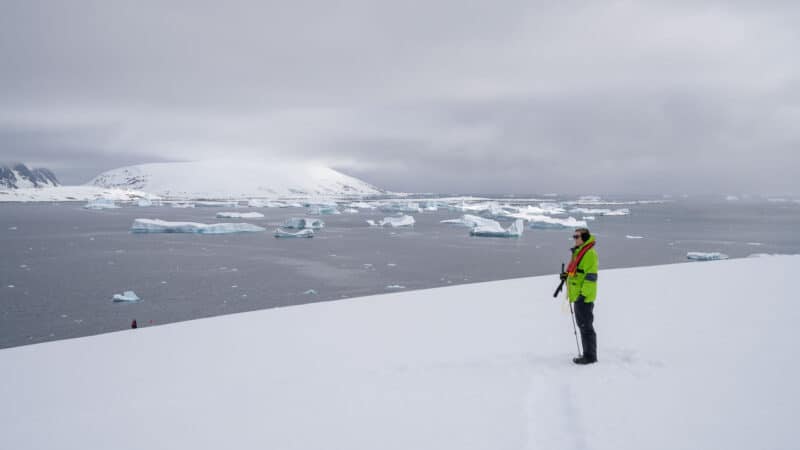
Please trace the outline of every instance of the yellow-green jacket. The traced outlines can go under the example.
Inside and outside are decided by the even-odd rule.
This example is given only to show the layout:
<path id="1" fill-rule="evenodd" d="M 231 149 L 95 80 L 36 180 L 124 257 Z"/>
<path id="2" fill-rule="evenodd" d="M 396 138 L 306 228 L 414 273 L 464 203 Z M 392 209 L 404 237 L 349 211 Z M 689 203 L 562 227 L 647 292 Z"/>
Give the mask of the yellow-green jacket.
<path id="1" fill-rule="evenodd" d="M 598 256 L 594 248 L 590 248 L 584 255 L 577 267 L 577 271 L 573 276 L 571 273 L 567 280 L 567 287 L 568 297 L 571 302 L 575 302 L 582 295 L 587 303 L 594 302 L 596 298 L 597 286 L 598 262 Z M 590 243 L 595 242 L 595 237 L 591 236 L 588 241 L 573 250 L 573 259 L 577 256 L 581 249 Z"/>

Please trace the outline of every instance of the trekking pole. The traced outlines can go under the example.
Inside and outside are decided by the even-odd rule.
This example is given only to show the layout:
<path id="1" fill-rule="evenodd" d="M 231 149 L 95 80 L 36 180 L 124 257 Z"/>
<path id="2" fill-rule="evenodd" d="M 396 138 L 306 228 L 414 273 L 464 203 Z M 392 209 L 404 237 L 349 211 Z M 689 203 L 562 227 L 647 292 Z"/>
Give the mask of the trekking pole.
<path id="1" fill-rule="evenodd" d="M 569 305 L 572 320 L 573 328 L 574 333 L 576 341 L 576 345 L 578 352 L 578 357 L 581 357 L 581 351 L 578 338 L 575 318 L 574 311 L 572 306 L 572 302 L 569 301 L 568 294 L 566 300 Z M 560 283 L 553 296 L 557 297 L 563 288 L 565 281 L 563 278 Z M 565 264 L 562 261 L 561 273 L 564 273 Z"/>
<path id="2" fill-rule="evenodd" d="M 582 354 L 579 343 L 576 327 L 576 325 L 574 313 L 572 305 L 572 301 L 571 303 L 567 297 L 567 302 L 569 303 L 571 315 L 572 316 L 573 328 L 574 333 L 576 341 L 576 346 L 578 353 L 577 357 L 581 358 Z"/>

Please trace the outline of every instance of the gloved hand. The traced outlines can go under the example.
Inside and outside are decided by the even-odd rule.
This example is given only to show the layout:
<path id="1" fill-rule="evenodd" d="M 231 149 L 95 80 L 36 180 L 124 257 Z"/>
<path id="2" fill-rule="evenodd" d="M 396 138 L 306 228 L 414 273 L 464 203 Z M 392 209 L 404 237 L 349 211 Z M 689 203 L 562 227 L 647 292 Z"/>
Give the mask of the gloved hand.
<path id="1" fill-rule="evenodd" d="M 560 280 L 562 281 L 566 281 L 568 277 L 568 273 L 566 272 L 562 272 L 560 275 Z"/>

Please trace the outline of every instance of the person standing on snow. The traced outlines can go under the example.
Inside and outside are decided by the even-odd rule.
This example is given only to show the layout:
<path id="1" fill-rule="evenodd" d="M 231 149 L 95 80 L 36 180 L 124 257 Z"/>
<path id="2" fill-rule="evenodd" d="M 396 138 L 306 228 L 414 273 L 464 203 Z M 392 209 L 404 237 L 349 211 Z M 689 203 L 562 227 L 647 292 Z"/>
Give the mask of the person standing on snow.
<path id="1" fill-rule="evenodd" d="M 598 256 L 594 248 L 596 241 L 587 228 L 577 228 L 573 234 L 575 246 L 571 248 L 572 258 L 566 272 L 561 273 L 561 279 L 566 281 L 569 301 L 574 304 L 575 318 L 580 331 L 583 350 L 583 355 L 572 359 L 575 364 L 585 365 L 597 362 L 596 341 L 596 333 L 593 326 L 594 317 L 593 310 L 596 297 L 598 270 Z"/>

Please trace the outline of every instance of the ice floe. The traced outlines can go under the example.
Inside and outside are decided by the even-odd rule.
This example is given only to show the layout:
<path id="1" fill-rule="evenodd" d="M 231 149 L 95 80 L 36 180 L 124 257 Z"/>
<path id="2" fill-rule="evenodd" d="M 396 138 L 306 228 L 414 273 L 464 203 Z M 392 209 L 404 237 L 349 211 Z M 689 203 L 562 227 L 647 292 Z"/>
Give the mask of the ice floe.
<path id="1" fill-rule="evenodd" d="M 247 212 L 243 213 L 233 212 L 218 212 L 216 215 L 217 218 L 223 218 L 246 219 L 250 219 L 263 218 L 264 216 L 263 214 L 256 212 Z"/>
<path id="2" fill-rule="evenodd" d="M 139 302 L 141 299 L 136 295 L 134 291 L 127 290 L 122 294 L 117 294 L 113 295 L 112 301 L 116 303 L 128 302 L 130 303 L 135 302 Z"/>
<path id="3" fill-rule="evenodd" d="M 135 219 L 130 232 L 137 233 L 185 233 L 208 234 L 228 234 L 250 232 L 262 232 L 266 229 L 255 225 L 244 223 L 225 223 L 209 224 L 190 222 L 172 222 L 155 219 Z"/>
<path id="4" fill-rule="evenodd" d="M 725 260 L 729 258 L 729 256 L 725 254 L 718 252 L 687 252 L 687 258 L 691 260 L 700 261 Z"/>
<path id="5" fill-rule="evenodd" d="M 274 233 L 275 238 L 312 238 L 314 235 L 314 230 L 306 228 L 295 232 L 289 231 L 279 228 L 277 228 Z"/>
<path id="6" fill-rule="evenodd" d="M 371 226 L 378 227 L 389 226 L 394 228 L 401 227 L 410 227 L 415 224 L 415 220 L 413 216 L 405 215 L 397 217 L 386 217 L 379 221 L 367 220 L 366 222 Z"/>
<path id="7" fill-rule="evenodd" d="M 112 209 L 119 208 L 112 199 L 102 198 L 96 198 L 88 201 L 88 203 L 83 207 L 86 209 L 100 210 L 105 209 Z"/>
<path id="8" fill-rule="evenodd" d="M 470 235 L 484 237 L 518 237 L 522 236 L 524 228 L 524 223 L 522 219 L 517 219 L 508 229 L 504 229 L 498 222 L 494 221 L 490 223 L 474 227 L 470 232 Z"/>
<path id="9" fill-rule="evenodd" d="M 422 212 L 422 208 L 420 207 L 419 203 L 413 202 L 390 202 L 384 204 L 380 206 L 380 210 L 384 212 L 411 213 L 415 213 Z"/>
<path id="10" fill-rule="evenodd" d="M 323 221 L 319 219 L 311 218 L 290 218 L 285 221 L 283 225 L 284 228 L 301 229 L 322 229 L 325 225 Z"/>
<path id="11" fill-rule="evenodd" d="M 643 236 L 635 235 L 626 235 L 625 237 L 628 239 L 641 239 L 645 238 Z"/>
<path id="12" fill-rule="evenodd" d="M 309 207 L 308 213 L 314 215 L 336 215 L 341 213 L 336 206 L 319 205 Z"/>
<path id="13" fill-rule="evenodd" d="M 170 207 L 183 209 L 188 208 L 195 208 L 195 204 L 190 202 L 175 202 L 170 205 L 172 206 Z"/>
<path id="14" fill-rule="evenodd" d="M 287 204 L 282 202 L 276 201 L 270 201 L 259 199 L 249 199 L 248 202 L 248 206 L 254 208 L 284 208 L 288 206 Z"/>

